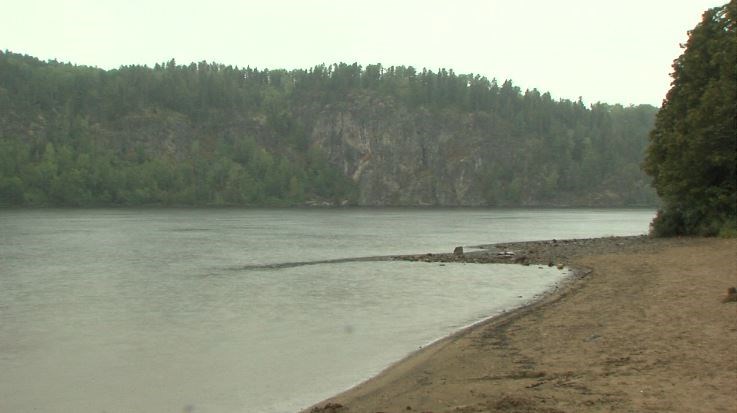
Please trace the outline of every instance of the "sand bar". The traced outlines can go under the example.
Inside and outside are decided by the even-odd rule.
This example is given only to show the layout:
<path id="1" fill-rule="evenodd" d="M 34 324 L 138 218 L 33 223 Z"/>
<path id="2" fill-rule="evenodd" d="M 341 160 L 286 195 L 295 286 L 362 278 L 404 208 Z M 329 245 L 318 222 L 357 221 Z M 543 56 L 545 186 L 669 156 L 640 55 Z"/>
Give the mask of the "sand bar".
<path id="1" fill-rule="evenodd" d="M 645 236 L 588 240 L 547 241 L 490 246 L 461 258 L 448 254 L 446 260 L 464 259 L 491 262 L 510 259 L 529 265 L 565 264 L 579 270 L 579 277 L 538 302 L 457 333 L 407 357 L 366 382 L 306 410 L 320 413 L 377 412 L 580 412 L 737 412 L 737 302 L 722 302 L 728 287 L 737 286 L 737 240 L 692 238 L 650 239 Z M 435 257 L 410 256 L 402 259 L 444 259 Z"/>

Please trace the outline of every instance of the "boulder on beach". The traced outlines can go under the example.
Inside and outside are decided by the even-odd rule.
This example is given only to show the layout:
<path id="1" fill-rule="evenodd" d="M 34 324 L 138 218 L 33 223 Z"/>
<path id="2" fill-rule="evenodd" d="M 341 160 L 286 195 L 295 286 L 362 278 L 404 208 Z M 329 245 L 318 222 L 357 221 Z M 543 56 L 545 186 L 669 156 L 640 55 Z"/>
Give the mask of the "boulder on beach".
<path id="1" fill-rule="evenodd" d="M 737 302 L 737 288 L 733 287 L 731 287 L 727 289 L 727 294 L 725 298 L 724 297 L 722 301 L 723 303 L 732 302 Z"/>

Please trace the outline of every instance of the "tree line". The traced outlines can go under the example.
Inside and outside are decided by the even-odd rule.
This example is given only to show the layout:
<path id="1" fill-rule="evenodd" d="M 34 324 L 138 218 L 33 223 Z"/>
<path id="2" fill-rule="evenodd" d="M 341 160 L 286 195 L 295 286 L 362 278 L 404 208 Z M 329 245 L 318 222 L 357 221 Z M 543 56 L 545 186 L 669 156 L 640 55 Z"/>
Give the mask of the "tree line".
<path id="1" fill-rule="evenodd" d="M 532 196 L 541 204 L 561 193 L 572 197 L 574 205 L 603 204 L 615 199 L 617 205 L 652 205 L 657 201 L 640 166 L 657 108 L 647 105 L 625 107 L 600 103 L 586 107 L 582 101 L 554 100 L 549 93 L 518 88 L 510 79 L 500 83 L 475 74 L 457 74 L 451 70 L 418 70 L 410 66 L 362 65 L 341 63 L 288 71 L 237 67 L 205 62 L 182 65 L 173 60 L 153 67 L 132 65 L 109 70 L 44 60 L 4 50 L 0 54 L 0 203 L 7 205 L 253 205 L 356 204 L 360 188 L 315 140 L 315 121 L 322 113 L 347 109 L 366 97 L 399 107 L 410 116 L 424 112 L 451 123 L 472 116 L 492 145 L 506 145 L 477 178 L 484 181 L 489 205 L 515 205 L 528 203 Z"/>

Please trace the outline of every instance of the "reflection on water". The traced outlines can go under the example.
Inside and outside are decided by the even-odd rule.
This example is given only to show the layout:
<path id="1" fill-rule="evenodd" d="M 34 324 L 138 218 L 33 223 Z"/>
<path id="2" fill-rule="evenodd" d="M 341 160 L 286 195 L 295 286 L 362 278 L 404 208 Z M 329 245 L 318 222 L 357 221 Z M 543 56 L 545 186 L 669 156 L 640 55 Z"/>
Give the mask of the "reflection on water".
<path id="1" fill-rule="evenodd" d="M 356 210 L 99 210 L 0 211 L 0 411 L 89 412 L 153 412 L 176 411 L 207 412 L 286 412 L 295 410 L 354 384 L 419 346 L 467 324 L 529 299 L 557 281 L 561 274 L 556 269 L 503 266 L 393 262 L 348 262 L 272 269 L 258 268 L 263 265 L 404 253 L 451 251 L 454 246 L 518 240 L 644 233 L 653 212 L 638 210 Z"/>

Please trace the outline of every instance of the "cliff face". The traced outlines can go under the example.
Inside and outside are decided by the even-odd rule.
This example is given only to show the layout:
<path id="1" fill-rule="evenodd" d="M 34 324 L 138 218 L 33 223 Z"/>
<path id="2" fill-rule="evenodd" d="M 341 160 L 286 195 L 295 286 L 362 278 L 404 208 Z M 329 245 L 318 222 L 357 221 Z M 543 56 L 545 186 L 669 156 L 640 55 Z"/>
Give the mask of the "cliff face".
<path id="1" fill-rule="evenodd" d="M 479 177 L 484 165 L 483 140 L 472 124 L 472 117 L 468 116 L 450 123 L 434 117 L 426 109 L 414 113 L 391 103 L 368 100 L 365 104 L 353 105 L 350 109 L 326 107 L 317 115 L 311 137 L 312 144 L 322 149 L 327 155 L 329 160 L 357 184 L 359 191 L 358 204 L 369 206 L 409 205 L 478 206 L 487 204 Z"/>
<path id="2" fill-rule="evenodd" d="M 327 105 L 310 114 L 309 145 L 320 150 L 331 164 L 353 181 L 358 190 L 357 205 L 366 206 L 481 206 L 490 204 L 485 197 L 484 175 L 486 164 L 493 161 L 494 156 L 508 156 L 493 146 L 500 146 L 491 133 L 476 122 L 474 115 L 453 113 L 434 115 L 424 109 L 413 111 L 389 101 L 365 98 L 347 105 Z M 143 147 L 149 156 L 158 157 L 164 155 L 181 160 L 186 159 L 193 141 L 197 141 L 200 146 L 210 146 L 207 133 L 179 114 L 159 113 L 140 113 L 122 118 L 109 133 L 108 143 L 117 146 L 117 151 L 124 153 Z M 231 118 L 231 125 L 221 125 L 221 133 L 233 136 L 240 134 L 256 136 L 263 142 L 268 142 L 269 134 L 257 122 Z"/>

